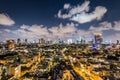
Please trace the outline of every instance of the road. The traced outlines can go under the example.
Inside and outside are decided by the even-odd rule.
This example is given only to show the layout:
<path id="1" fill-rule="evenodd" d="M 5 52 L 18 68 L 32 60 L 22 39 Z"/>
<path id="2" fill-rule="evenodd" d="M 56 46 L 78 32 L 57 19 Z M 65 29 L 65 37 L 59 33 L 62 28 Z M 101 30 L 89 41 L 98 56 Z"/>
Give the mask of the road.
<path id="1" fill-rule="evenodd" d="M 84 80 L 82 76 L 81 76 L 76 72 L 75 71 L 71 65 L 67 65 L 65 62 L 61 61 L 60 64 L 59 64 L 54 68 L 52 69 L 50 75 L 51 73 L 51 80 L 62 80 L 64 70 L 69 70 L 72 75 L 73 75 L 74 79 L 75 80 Z"/>

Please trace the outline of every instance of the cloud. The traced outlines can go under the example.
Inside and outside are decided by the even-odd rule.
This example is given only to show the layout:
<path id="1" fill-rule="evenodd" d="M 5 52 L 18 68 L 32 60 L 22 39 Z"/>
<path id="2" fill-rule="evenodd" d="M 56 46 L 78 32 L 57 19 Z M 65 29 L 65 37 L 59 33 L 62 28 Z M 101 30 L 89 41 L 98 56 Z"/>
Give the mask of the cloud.
<path id="1" fill-rule="evenodd" d="M 9 33 L 14 35 L 15 36 L 17 37 L 15 38 L 27 38 L 32 39 L 45 38 L 46 39 L 51 38 L 49 39 L 64 38 L 65 37 L 66 39 L 66 35 L 72 36 L 70 35 L 75 32 L 77 30 L 76 26 L 79 26 L 76 24 L 72 23 L 68 23 L 65 25 L 62 24 L 62 23 L 57 26 L 53 26 L 49 28 L 46 26 L 42 25 L 38 25 L 36 24 L 31 26 L 23 24 L 21 27 L 16 30 L 13 30 L 5 29 L 1 31 L 6 31 L 2 33 L 8 34 L 9 34 Z"/>
<path id="2" fill-rule="evenodd" d="M 109 35 L 104 38 L 108 40 L 109 40 L 113 42 L 117 42 L 117 40 L 120 40 L 120 33 L 116 33 Z"/>
<path id="3" fill-rule="evenodd" d="M 120 35 L 120 32 L 119 32 L 120 31 L 120 21 L 113 21 L 113 22 L 108 22 L 108 21 L 105 21 L 105 22 L 99 23 L 99 25 L 98 26 L 90 26 L 88 32 L 96 33 L 95 32 L 101 32 L 103 34 L 104 37 L 104 40 L 111 40 L 112 42 L 116 42 L 116 40 L 120 40 L 120 36 L 119 35 Z M 106 31 L 108 32 L 106 33 Z M 104 36 L 105 34 L 106 36 Z M 107 35 L 106 34 L 107 34 Z"/>
<path id="4" fill-rule="evenodd" d="M 73 33 L 78 29 L 76 27 L 77 25 L 73 23 L 69 23 L 65 25 L 61 24 L 57 26 L 49 28 L 49 30 L 51 33 L 53 37 L 58 37 L 63 38 L 67 36 L 65 35 L 71 35 L 71 33 Z"/>
<path id="5" fill-rule="evenodd" d="M 112 24 L 112 23 L 105 21 L 106 22 L 98 23 L 100 24 L 96 27 L 92 26 L 90 26 L 89 30 L 96 32 L 101 32 L 107 30 L 112 30 L 113 29 Z"/>
<path id="6" fill-rule="evenodd" d="M 120 31 L 120 21 L 114 21 L 114 23 L 113 30 L 118 31 Z"/>
<path id="7" fill-rule="evenodd" d="M 75 21 L 79 23 L 83 23 L 90 22 L 94 20 L 101 20 L 101 19 L 103 16 L 107 11 L 108 10 L 104 7 L 98 6 L 100 7 L 96 7 L 95 11 L 91 12 L 93 13 L 88 13 L 84 12 L 77 14 L 70 18 L 70 20 Z"/>
<path id="8" fill-rule="evenodd" d="M 83 36 L 92 35 L 93 34 L 92 31 L 88 30 L 79 29 L 78 31 L 77 29 L 77 34 Z"/>
<path id="9" fill-rule="evenodd" d="M 58 18 L 63 18 L 64 19 L 69 18 L 78 13 L 80 13 L 84 11 L 88 11 L 89 9 L 89 4 L 90 2 L 89 1 L 85 1 L 82 5 L 80 5 L 73 7 L 69 4 L 64 4 L 64 9 L 58 11 L 58 15 L 57 13 Z M 62 14 L 62 10 L 63 12 L 64 10 L 68 10 L 69 11 L 68 14 Z M 70 8 L 71 8 L 71 9 L 70 10 Z"/>
<path id="10" fill-rule="evenodd" d="M 13 34 L 17 35 L 23 38 L 38 38 L 49 35 L 49 33 L 47 27 L 46 27 L 42 25 L 35 25 L 37 24 L 31 26 L 27 25 L 24 25 L 20 26 L 20 28 L 14 31 L 13 30 Z"/>
<path id="11" fill-rule="evenodd" d="M 70 8 L 70 4 L 64 4 L 64 9 L 66 9 Z"/>
<path id="12" fill-rule="evenodd" d="M 89 30 L 93 31 L 100 32 L 111 30 L 116 31 L 120 31 L 120 21 L 108 22 L 107 21 L 103 22 L 98 24 L 100 25 L 96 26 L 91 26 L 90 25 Z"/>
<path id="13" fill-rule="evenodd" d="M 4 29 L 0 30 L 1 31 L 3 32 L 1 33 L 5 35 L 2 35 L 2 38 L 6 39 L 7 37 L 7 39 L 11 37 L 12 38 L 19 38 L 23 39 L 27 38 L 30 39 L 34 39 L 45 38 L 47 41 L 47 39 L 51 39 L 53 40 L 59 38 L 66 40 L 67 39 L 71 38 L 75 39 L 80 36 L 89 35 L 91 34 L 91 31 L 88 31 L 80 29 L 77 28 L 78 24 L 70 23 L 68 23 L 64 25 L 62 23 L 57 26 L 53 26 L 49 28 L 46 26 L 42 25 L 38 25 L 36 24 L 31 26 L 27 25 L 24 24 L 17 29 L 16 30 Z"/>
<path id="14" fill-rule="evenodd" d="M 105 7 L 101 6 L 97 6 L 94 11 L 90 12 L 89 13 L 90 9 L 90 5 L 89 7 L 90 1 L 86 1 L 82 4 L 74 7 L 70 6 L 70 3 L 68 7 L 68 4 L 66 4 L 64 5 L 64 9 L 58 11 L 57 17 L 59 18 L 72 20 L 73 21 L 80 23 L 80 24 L 90 22 L 94 20 L 101 20 L 101 19 L 107 11 L 107 9 Z M 68 13 L 63 13 L 65 11 Z"/>
<path id="15" fill-rule="evenodd" d="M 4 29 L 4 31 L 9 33 L 11 31 L 8 29 Z"/>
<path id="16" fill-rule="evenodd" d="M 16 39 L 16 38 L 15 34 L 12 34 L 13 30 L 7 29 L 0 29 L 0 41 L 8 40 L 9 39 Z"/>
<path id="17" fill-rule="evenodd" d="M 0 14 L 0 25 L 11 26 L 14 24 L 16 23 L 9 17 L 9 16 L 4 14 Z"/>
<path id="18" fill-rule="evenodd" d="M 94 33 L 99 32 L 101 32 L 103 35 L 105 38 L 106 39 L 108 40 L 109 39 L 114 41 L 118 39 L 119 39 L 120 32 L 118 31 L 120 31 L 119 26 L 120 28 L 120 21 L 116 21 L 112 22 L 104 21 L 106 22 L 102 22 L 97 25 L 99 26 L 90 26 L 89 29 L 86 30 L 82 29 L 78 29 L 78 24 L 72 23 L 68 23 L 64 25 L 62 23 L 57 26 L 52 26 L 48 28 L 47 26 L 34 24 L 35 25 L 29 26 L 31 25 L 24 25 L 26 24 L 21 25 L 18 29 L 14 30 L 8 29 L 1 29 L 0 32 L 1 40 L 5 39 L 14 38 L 18 38 L 24 39 L 26 38 L 35 40 L 34 39 L 44 38 L 47 39 L 45 40 L 50 39 L 54 40 L 60 38 L 64 40 L 71 38 L 74 39 L 81 37 L 85 39 L 86 40 L 91 40 L 89 39 L 94 38 Z M 106 34 L 104 31 L 110 32 L 110 33 L 106 36 L 104 36 L 104 34 Z M 111 30 L 112 32 L 111 34 Z"/>

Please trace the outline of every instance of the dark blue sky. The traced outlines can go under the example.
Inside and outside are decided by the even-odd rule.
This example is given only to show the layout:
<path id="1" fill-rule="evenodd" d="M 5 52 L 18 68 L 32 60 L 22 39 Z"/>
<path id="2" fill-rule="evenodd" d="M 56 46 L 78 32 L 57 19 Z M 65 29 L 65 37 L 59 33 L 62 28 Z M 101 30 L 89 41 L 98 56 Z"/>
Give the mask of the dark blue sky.
<path id="1" fill-rule="evenodd" d="M 34 24 L 47 26 L 47 28 L 51 28 L 53 26 L 57 26 L 61 23 L 63 23 L 64 26 L 65 24 L 73 22 L 75 25 L 77 22 L 78 26 L 77 29 L 79 29 L 88 30 L 90 27 L 91 26 L 99 27 L 99 24 L 103 22 L 108 22 L 114 25 L 114 21 L 119 21 L 120 19 L 120 0 L 87 0 L 0 0 L 0 14 L 4 14 L 9 16 L 15 23 L 12 27 L 8 27 L 5 25 L 0 25 L 0 28 L 1 30 L 5 29 L 16 30 L 20 28 L 23 24 L 31 26 L 34 25 Z M 93 12 L 97 6 L 102 6 L 106 8 L 107 10 L 107 11 L 104 15 L 101 20 L 93 20 L 82 24 L 76 21 L 68 20 L 69 19 L 64 19 L 57 17 L 54 16 L 58 14 L 58 11 L 63 9 L 63 7 L 66 3 L 71 5 L 74 9 L 74 6 L 81 5 L 86 1 L 90 1 L 90 5 L 89 3 L 90 9 L 88 13 L 89 13 Z M 109 34 L 110 31 L 109 31 L 104 35 Z M 2 35 L 1 33 L 0 37 Z M 3 26 L 5 27 L 2 27 Z"/>
<path id="2" fill-rule="evenodd" d="M 59 19 L 54 17 L 57 13 L 59 9 L 62 9 L 64 4 L 66 3 L 70 3 L 72 5 L 82 4 L 85 1 L 83 0 L 1 0 L 0 3 L 0 13 L 4 13 L 9 15 L 16 23 L 15 25 L 19 25 L 26 24 L 30 25 L 35 24 L 41 24 L 50 26 L 53 25 L 57 25 L 62 22 L 63 22 L 63 23 L 67 21 L 68 20 Z M 91 9 L 91 11 L 95 7 L 100 5 L 101 6 L 105 6 L 108 10 L 108 11 L 105 15 L 104 19 L 102 20 L 112 21 L 119 20 L 120 16 L 119 13 L 120 15 L 120 9 L 119 11 L 120 3 L 119 5 L 120 1 L 120 0 L 114 0 L 116 1 L 108 0 L 91 0 L 91 5 L 90 3 Z M 95 24 L 98 22 L 93 22 L 95 23 L 88 23 L 91 24 Z"/>

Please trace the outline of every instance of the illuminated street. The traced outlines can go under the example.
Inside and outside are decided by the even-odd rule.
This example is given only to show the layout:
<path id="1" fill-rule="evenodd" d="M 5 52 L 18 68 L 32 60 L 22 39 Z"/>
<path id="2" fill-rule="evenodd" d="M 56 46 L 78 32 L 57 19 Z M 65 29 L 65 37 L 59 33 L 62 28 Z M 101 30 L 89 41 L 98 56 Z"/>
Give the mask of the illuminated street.
<path id="1" fill-rule="evenodd" d="M 0 80 L 120 80 L 120 0 L 63 0 L 0 0 Z"/>

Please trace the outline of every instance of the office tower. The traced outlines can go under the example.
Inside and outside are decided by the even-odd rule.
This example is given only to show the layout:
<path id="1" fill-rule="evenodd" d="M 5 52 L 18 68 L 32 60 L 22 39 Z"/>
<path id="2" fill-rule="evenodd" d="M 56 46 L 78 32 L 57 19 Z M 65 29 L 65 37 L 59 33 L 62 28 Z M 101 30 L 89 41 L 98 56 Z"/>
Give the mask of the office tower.
<path id="1" fill-rule="evenodd" d="M 100 33 L 95 33 L 94 35 L 95 41 L 95 45 L 100 46 L 103 40 L 102 38 L 102 34 Z"/>
<path id="2" fill-rule="evenodd" d="M 42 37 L 40 40 L 39 38 L 39 43 L 40 45 L 44 45 L 45 43 L 45 41 Z"/>
<path id="3" fill-rule="evenodd" d="M 17 44 L 20 44 L 21 43 L 21 39 L 18 38 L 17 40 Z"/>
<path id="4" fill-rule="evenodd" d="M 117 46 L 119 44 L 119 40 L 117 40 Z"/>
<path id="5" fill-rule="evenodd" d="M 25 43 L 28 43 L 28 41 L 29 40 L 25 39 Z"/>
<path id="6" fill-rule="evenodd" d="M 7 40 L 7 45 L 9 49 L 11 49 L 15 48 L 15 41 L 13 40 Z"/>

